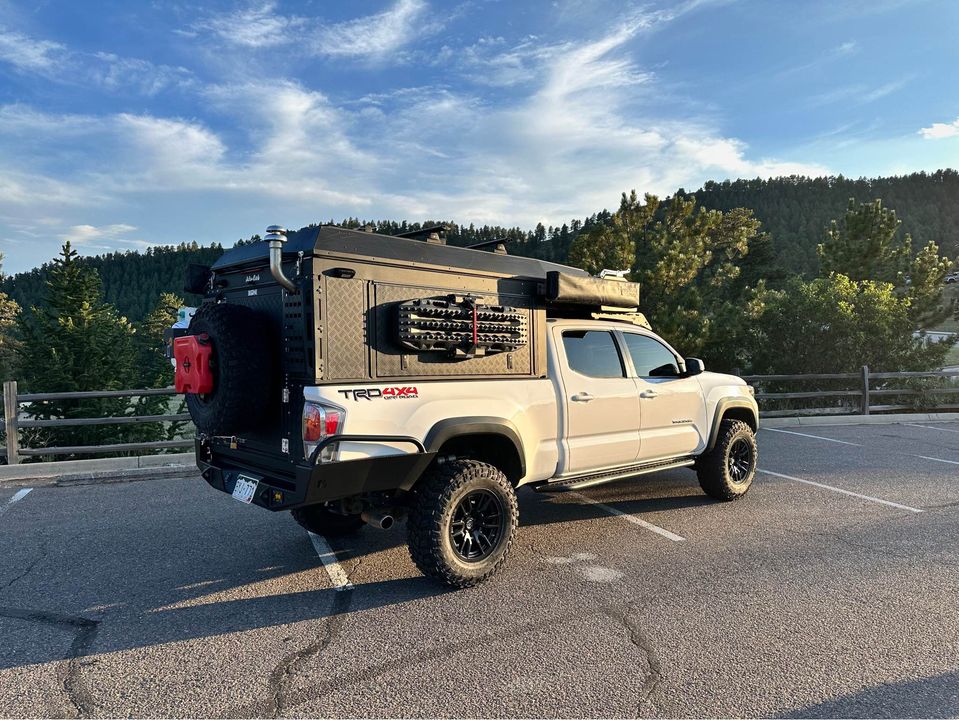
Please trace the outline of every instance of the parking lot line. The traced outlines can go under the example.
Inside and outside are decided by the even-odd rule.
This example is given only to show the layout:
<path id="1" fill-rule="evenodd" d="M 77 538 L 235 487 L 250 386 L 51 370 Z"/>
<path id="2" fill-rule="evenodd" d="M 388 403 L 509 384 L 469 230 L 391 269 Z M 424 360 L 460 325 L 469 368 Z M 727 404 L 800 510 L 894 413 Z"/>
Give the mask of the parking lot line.
<path id="1" fill-rule="evenodd" d="M 905 423 L 905 425 L 922 428 L 942 431 L 955 433 L 959 433 L 959 430 L 951 428 L 940 427 L 936 426 L 931 426 L 913 423 Z"/>
<path id="2" fill-rule="evenodd" d="M 569 494 L 576 496 L 582 500 L 599 508 L 612 515 L 621 517 L 625 520 L 638 526 L 651 531 L 675 542 L 683 542 L 685 538 L 669 531 L 616 508 L 592 499 L 578 492 L 569 492 Z"/>
<path id="3" fill-rule="evenodd" d="M 833 486 L 808 480 L 763 469 L 759 469 L 756 471 L 777 477 L 811 485 L 824 489 L 855 497 L 861 499 L 920 514 L 923 510 L 890 501 L 857 493 Z"/>
<path id="4" fill-rule="evenodd" d="M 914 457 L 944 463 L 959 465 L 959 461 L 956 461 L 928 456 L 916 455 L 911 455 Z"/>
<path id="5" fill-rule="evenodd" d="M 810 438 L 827 441 L 835 443 L 860 447 L 860 444 L 821 436 L 772 428 L 762 428 L 763 431 L 776 432 Z"/>
<path id="6" fill-rule="evenodd" d="M 308 531 L 308 534 L 315 549 L 321 561 L 325 568 L 336 591 L 342 591 L 353 590 L 354 588 L 346 573 L 336 558 L 335 553 L 323 536 Z"/>
<path id="7" fill-rule="evenodd" d="M 32 491 L 32 488 L 22 488 L 15 493 L 8 501 L 7 503 L 0 508 L 0 515 L 3 515 L 8 510 L 17 502 L 21 500 Z"/>

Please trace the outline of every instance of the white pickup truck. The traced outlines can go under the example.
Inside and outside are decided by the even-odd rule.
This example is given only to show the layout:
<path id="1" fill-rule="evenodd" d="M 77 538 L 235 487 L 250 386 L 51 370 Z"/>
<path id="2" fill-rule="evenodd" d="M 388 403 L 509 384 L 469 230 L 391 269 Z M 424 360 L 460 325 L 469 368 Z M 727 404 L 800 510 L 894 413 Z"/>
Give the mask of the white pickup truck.
<path id="1" fill-rule="evenodd" d="M 409 553 L 424 574 L 458 588 L 488 580 L 505 562 L 518 527 L 517 488 L 572 489 L 671 468 L 693 467 L 706 494 L 720 500 L 733 500 L 746 494 L 756 472 L 758 409 L 750 387 L 738 377 L 706 372 L 701 360 L 683 357 L 652 331 L 631 321 L 553 316 L 529 307 L 527 320 L 517 321 L 515 308 L 484 305 L 460 297 L 418 306 L 423 316 L 473 324 L 467 360 L 412 368 L 404 378 L 335 381 L 336 372 L 372 375 L 395 359 L 395 375 L 404 365 L 394 354 L 370 361 L 378 342 L 368 325 L 387 323 L 371 314 L 382 283 L 395 288 L 396 278 L 364 280 L 355 267 L 344 269 L 341 246 L 333 269 L 320 271 L 320 254 L 299 292 L 309 293 L 307 282 L 321 281 L 314 295 L 341 306 L 349 300 L 339 280 L 362 281 L 365 337 L 357 346 L 366 366 L 334 368 L 335 350 L 321 343 L 316 356 L 325 350 L 322 380 L 275 387 L 282 398 L 279 412 L 271 402 L 272 391 L 261 396 L 251 391 L 257 380 L 281 374 L 261 356 L 270 331 L 245 299 L 267 295 L 260 277 L 238 258 L 243 293 L 231 293 L 229 275 L 221 269 L 208 286 L 212 300 L 199 307 L 187 334 L 175 340 L 178 388 L 185 393 L 198 428 L 197 463 L 208 483 L 242 501 L 274 510 L 291 510 L 298 522 L 312 532 L 333 535 L 356 531 L 365 524 L 387 529 L 397 517 L 407 517 Z M 498 376 L 486 364 L 479 377 L 458 374 L 482 357 L 483 330 L 492 333 L 497 317 L 515 330 L 508 354 L 494 354 L 503 338 L 485 336 L 490 351 L 484 356 L 505 374 Z M 240 418 L 268 417 L 275 411 L 277 420 L 260 429 L 239 427 Z M 316 331 L 326 340 L 334 332 L 331 324 Z M 509 368 L 528 362 L 519 376 L 508 374 Z M 279 296 L 287 305 L 295 291 L 284 289 Z M 230 414 L 236 431 L 222 429 Z M 347 333 L 334 346 L 352 341 Z M 533 347 L 527 361 L 521 351 Z"/>

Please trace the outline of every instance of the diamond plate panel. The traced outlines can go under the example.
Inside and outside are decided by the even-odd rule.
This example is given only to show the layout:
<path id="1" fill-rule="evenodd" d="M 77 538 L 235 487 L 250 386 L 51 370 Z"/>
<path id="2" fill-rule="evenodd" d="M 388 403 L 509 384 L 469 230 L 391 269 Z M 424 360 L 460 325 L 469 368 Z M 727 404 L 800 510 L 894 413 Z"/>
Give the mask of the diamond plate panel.
<path id="1" fill-rule="evenodd" d="M 357 380 L 368 379 L 367 318 L 366 281 L 357 279 L 346 279 L 326 277 L 326 349 L 325 378 L 329 380 Z"/>

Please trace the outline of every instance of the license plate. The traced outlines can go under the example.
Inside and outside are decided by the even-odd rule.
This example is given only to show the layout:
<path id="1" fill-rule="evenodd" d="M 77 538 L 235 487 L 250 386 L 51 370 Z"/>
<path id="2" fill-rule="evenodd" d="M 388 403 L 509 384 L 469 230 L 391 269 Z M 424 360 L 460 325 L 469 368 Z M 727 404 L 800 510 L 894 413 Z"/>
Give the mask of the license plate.
<path id="1" fill-rule="evenodd" d="M 247 504 L 251 503 L 258 486 L 258 480 L 244 475 L 239 475 L 232 493 L 232 497 L 239 501 Z"/>

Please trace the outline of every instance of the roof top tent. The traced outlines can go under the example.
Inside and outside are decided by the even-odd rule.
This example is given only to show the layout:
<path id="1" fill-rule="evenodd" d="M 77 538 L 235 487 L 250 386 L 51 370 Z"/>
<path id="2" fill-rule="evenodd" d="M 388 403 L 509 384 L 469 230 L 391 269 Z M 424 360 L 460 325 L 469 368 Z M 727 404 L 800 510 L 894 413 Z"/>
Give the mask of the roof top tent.
<path id="1" fill-rule="evenodd" d="M 270 242 L 258 242 L 228 250 L 212 267 L 211 294 L 225 301 L 240 303 L 270 313 L 281 338 L 283 373 L 290 381 L 307 384 L 387 382 L 458 377 L 543 377 L 546 373 L 545 329 L 547 316 L 585 316 L 604 309 L 635 310 L 638 304 L 638 284 L 592 277 L 582 270 L 530 258 L 506 255 L 492 242 L 486 250 L 448 246 L 436 237 L 425 241 L 329 226 L 314 226 L 286 234 L 277 264 L 292 291 L 285 290 L 270 272 Z"/>

